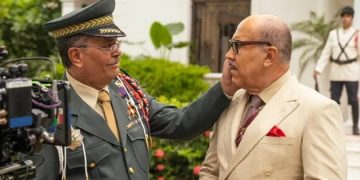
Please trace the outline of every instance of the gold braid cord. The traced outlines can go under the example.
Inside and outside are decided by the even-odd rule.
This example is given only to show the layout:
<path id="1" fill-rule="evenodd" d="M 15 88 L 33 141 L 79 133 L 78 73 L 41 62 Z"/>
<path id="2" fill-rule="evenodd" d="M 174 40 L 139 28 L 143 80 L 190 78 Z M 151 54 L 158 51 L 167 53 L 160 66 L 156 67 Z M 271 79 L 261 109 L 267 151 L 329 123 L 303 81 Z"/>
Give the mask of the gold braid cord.
<path id="1" fill-rule="evenodd" d="M 99 29 L 99 30 L 101 34 L 108 33 L 121 33 L 121 31 L 117 29 L 113 28 L 103 28 Z"/>
<path id="2" fill-rule="evenodd" d="M 50 32 L 55 39 L 59 38 L 85 30 L 99 26 L 100 26 L 113 23 L 112 16 L 105 16 L 98 18 L 87 21 L 77 24 L 65 27 L 55 31 Z"/>

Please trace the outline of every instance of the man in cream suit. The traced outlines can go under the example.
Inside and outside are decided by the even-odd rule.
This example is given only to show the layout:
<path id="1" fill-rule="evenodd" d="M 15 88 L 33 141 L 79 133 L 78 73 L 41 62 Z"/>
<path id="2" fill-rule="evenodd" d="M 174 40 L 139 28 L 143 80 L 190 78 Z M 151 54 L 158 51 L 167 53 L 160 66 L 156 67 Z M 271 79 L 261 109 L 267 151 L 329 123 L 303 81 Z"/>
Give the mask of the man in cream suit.
<path id="1" fill-rule="evenodd" d="M 237 180 L 248 180 L 271 179 L 282 180 L 305 179 L 327 179 L 346 180 L 346 161 L 345 140 L 341 113 L 336 102 L 325 97 L 311 89 L 300 84 L 295 77 L 289 70 L 289 66 L 291 55 L 291 34 L 286 24 L 278 17 L 271 15 L 255 15 L 247 18 L 240 23 L 230 43 L 231 47 L 227 53 L 224 68 L 230 68 L 230 73 L 224 73 L 223 76 L 231 77 L 231 81 L 241 88 L 233 97 L 231 104 L 221 115 L 216 125 L 207 154 L 200 171 L 200 180 L 220 179 Z M 251 121 L 247 114 L 255 107 L 250 106 L 257 97 L 261 102 L 256 108 L 256 112 Z"/>

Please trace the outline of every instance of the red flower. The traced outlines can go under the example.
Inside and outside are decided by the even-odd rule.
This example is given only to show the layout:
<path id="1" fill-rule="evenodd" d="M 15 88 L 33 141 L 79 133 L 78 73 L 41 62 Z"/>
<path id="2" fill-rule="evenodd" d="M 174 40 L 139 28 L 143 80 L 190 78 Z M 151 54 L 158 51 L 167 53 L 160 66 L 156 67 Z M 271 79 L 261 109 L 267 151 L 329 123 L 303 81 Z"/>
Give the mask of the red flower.
<path id="1" fill-rule="evenodd" d="M 208 130 L 204 132 L 203 135 L 205 138 L 210 138 L 213 132 L 209 130 Z"/>
<path id="2" fill-rule="evenodd" d="M 155 157 L 159 159 L 163 158 L 165 156 L 165 152 L 161 149 L 157 149 L 154 154 Z"/>
<path id="3" fill-rule="evenodd" d="M 198 176 L 200 171 L 201 167 L 202 166 L 198 165 L 194 167 L 193 170 L 193 174 Z"/>
<path id="4" fill-rule="evenodd" d="M 164 180 L 166 179 L 162 176 L 158 176 L 157 179 L 158 180 Z"/>
<path id="5" fill-rule="evenodd" d="M 156 170 L 159 171 L 163 171 L 165 169 L 165 165 L 161 164 L 157 164 L 159 165 L 156 165 Z"/>

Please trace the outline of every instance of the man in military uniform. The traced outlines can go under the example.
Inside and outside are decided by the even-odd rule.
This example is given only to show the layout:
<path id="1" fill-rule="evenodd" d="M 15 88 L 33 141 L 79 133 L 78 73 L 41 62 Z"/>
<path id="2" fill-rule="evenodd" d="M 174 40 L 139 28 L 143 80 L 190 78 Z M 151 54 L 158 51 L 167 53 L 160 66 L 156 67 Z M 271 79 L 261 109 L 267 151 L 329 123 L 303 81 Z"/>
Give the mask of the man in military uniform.
<path id="1" fill-rule="evenodd" d="M 358 31 L 352 26 L 354 11 L 352 7 L 344 7 L 341 11 L 341 19 L 342 27 L 331 31 L 328 37 L 328 39 L 320 57 L 314 71 L 314 77 L 320 74 L 324 69 L 327 64 L 330 63 L 330 83 L 331 98 L 340 104 L 340 98 L 342 91 L 344 85 L 347 91 L 348 98 L 348 102 L 352 108 L 353 132 L 354 135 L 359 135 L 358 123 L 359 115 L 359 106 L 357 92 L 358 94 L 359 66 L 358 60 L 360 54 L 359 35 Z"/>
<path id="2" fill-rule="evenodd" d="M 77 180 L 81 179 L 122 180 L 130 179 L 143 180 L 148 179 L 149 167 L 149 149 L 150 135 L 162 138 L 175 139 L 191 139 L 212 126 L 220 114 L 228 105 L 230 101 L 229 97 L 235 93 L 236 89 L 232 86 L 230 72 L 226 64 L 223 77 L 220 83 L 213 86 L 207 93 L 187 107 L 182 109 L 161 104 L 155 99 L 143 92 L 134 79 L 119 71 L 120 43 L 117 38 L 126 36 L 113 22 L 112 15 L 115 5 L 115 0 L 102 0 L 44 24 L 44 28 L 49 31 L 56 40 L 59 53 L 66 70 L 66 79 L 71 83 L 71 107 L 73 135 L 73 143 L 68 147 L 43 146 L 41 154 L 44 158 L 42 165 L 37 168 L 37 179 L 73 179 Z"/>

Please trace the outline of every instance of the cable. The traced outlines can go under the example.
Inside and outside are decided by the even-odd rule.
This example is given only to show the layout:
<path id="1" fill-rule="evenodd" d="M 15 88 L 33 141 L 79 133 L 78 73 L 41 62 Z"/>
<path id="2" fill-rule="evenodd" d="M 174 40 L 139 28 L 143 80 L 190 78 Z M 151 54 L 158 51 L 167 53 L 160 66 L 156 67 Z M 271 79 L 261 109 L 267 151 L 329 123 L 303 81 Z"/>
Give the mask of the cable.
<path id="1" fill-rule="evenodd" d="M 29 166 L 26 166 L 26 175 L 23 179 L 23 180 L 27 180 L 27 179 L 29 175 L 28 172 L 29 174 Z"/>
<path id="2" fill-rule="evenodd" d="M 84 164 L 85 176 L 86 180 L 88 180 L 89 179 L 87 167 L 87 160 L 85 146 L 83 142 L 84 141 L 81 141 L 83 152 L 84 160 Z"/>
<path id="3" fill-rule="evenodd" d="M 29 154 L 21 158 L 21 160 L 25 160 L 29 157 L 34 158 L 38 157 L 40 159 L 32 159 L 35 161 L 33 161 L 34 163 L 38 161 L 39 160 L 41 161 L 36 164 L 33 165 L 36 167 L 37 167 L 41 166 L 44 161 L 45 161 L 45 157 L 43 155 L 39 154 Z"/>
<path id="4" fill-rule="evenodd" d="M 61 101 L 57 102 L 54 104 L 47 105 L 37 101 L 33 99 L 32 98 L 32 103 L 36 104 L 36 105 L 46 109 L 54 109 L 60 106 L 62 102 Z"/>
<path id="5" fill-rule="evenodd" d="M 67 159 L 66 151 L 66 147 L 63 147 L 63 154 L 64 160 L 62 168 L 63 172 L 62 173 L 62 180 L 66 180 L 66 173 Z"/>

